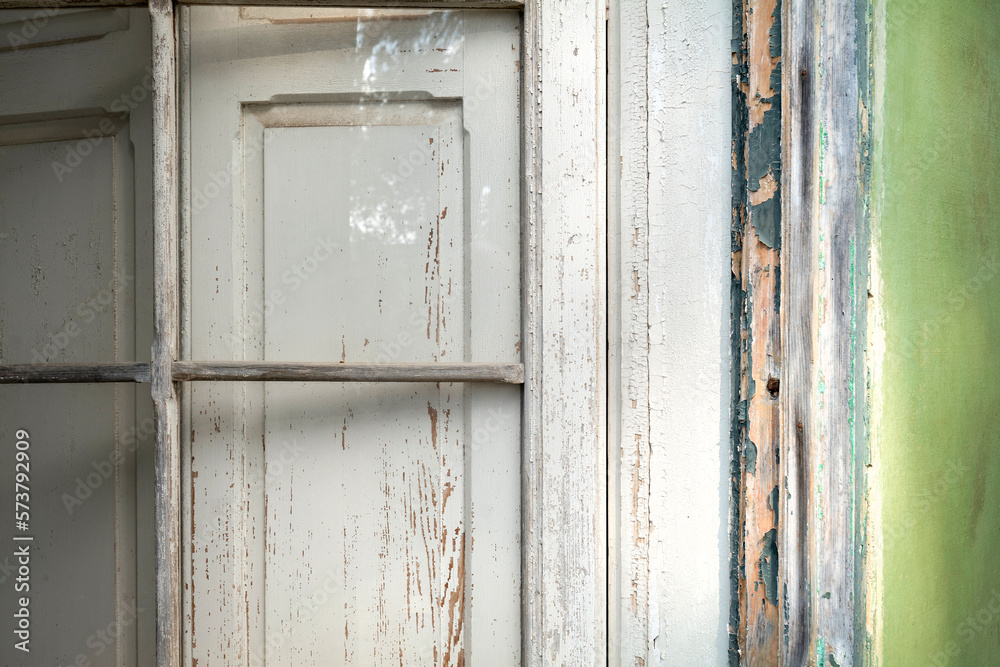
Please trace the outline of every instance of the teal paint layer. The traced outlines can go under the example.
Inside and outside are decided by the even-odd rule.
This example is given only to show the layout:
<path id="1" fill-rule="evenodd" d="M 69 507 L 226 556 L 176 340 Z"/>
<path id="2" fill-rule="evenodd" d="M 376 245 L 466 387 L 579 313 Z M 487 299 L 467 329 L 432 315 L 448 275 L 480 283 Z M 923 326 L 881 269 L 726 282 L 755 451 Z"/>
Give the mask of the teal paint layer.
<path id="1" fill-rule="evenodd" d="M 880 666 L 1000 665 L 1000 1 L 888 0 L 875 3 L 876 14 L 885 9 L 884 19 L 876 21 L 876 73 L 873 94 L 876 100 L 872 196 L 872 236 L 882 290 L 877 315 L 885 332 L 886 348 L 880 375 L 872 389 L 882 409 L 872 426 L 879 464 L 877 489 L 882 501 L 882 621 Z"/>

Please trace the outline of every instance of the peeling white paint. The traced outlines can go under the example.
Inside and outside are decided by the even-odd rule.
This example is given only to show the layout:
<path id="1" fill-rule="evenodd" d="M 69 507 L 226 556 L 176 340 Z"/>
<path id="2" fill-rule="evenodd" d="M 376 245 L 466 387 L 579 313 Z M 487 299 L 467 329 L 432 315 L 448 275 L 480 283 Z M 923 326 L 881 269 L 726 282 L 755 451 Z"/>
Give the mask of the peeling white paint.
<path id="1" fill-rule="evenodd" d="M 729 505 L 730 231 L 731 119 L 730 65 L 731 3 L 715 0 L 697 3 L 669 0 L 648 3 L 649 227 L 649 288 L 654 306 L 649 315 L 650 500 L 648 665 L 726 665 L 729 603 Z"/>

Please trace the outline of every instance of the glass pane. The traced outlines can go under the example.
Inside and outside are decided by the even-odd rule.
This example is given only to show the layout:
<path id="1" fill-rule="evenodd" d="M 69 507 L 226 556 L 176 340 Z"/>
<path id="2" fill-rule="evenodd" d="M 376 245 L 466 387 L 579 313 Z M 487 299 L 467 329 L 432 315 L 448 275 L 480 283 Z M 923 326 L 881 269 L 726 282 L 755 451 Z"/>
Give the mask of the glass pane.
<path id="1" fill-rule="evenodd" d="M 152 341 L 151 212 L 152 135 L 149 69 L 151 38 L 147 9 L 0 10 L 0 361 L 4 364 L 125 362 L 148 360 Z M 7 640 L 0 644 L 0 665 L 146 665 L 154 663 L 152 472 L 153 421 L 149 385 L 0 385 L 0 516 L 0 540 L 7 546 L 0 556 L 0 615 L 5 619 Z M 18 649 L 10 631 L 25 596 L 30 614 L 29 653 Z M 17 472 L 22 472 L 28 499 L 26 529 L 15 524 Z M 28 580 L 16 583 L 20 561 L 13 553 L 26 544 L 29 551 Z M 18 461 L 16 432 L 26 431 L 26 460 Z"/>
<path id="2" fill-rule="evenodd" d="M 192 7 L 190 127 L 190 347 L 192 359 L 405 363 L 520 361 L 519 14 L 510 12 L 376 11 Z M 189 540 L 193 558 L 187 607 L 198 615 L 189 635 L 192 657 L 211 665 L 236 653 L 276 664 L 438 664 L 515 665 L 520 656 L 520 387 L 450 384 L 192 383 L 187 404 L 190 489 Z"/>

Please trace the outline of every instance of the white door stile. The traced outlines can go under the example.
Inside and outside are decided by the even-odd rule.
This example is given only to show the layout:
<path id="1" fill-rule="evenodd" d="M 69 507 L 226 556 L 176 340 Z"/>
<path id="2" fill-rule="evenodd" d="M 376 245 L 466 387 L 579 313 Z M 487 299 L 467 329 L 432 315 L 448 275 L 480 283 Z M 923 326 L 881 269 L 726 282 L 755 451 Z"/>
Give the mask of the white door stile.
<path id="1" fill-rule="evenodd" d="M 606 6 L 604 0 L 562 3 L 534 0 L 525 5 L 523 150 L 525 157 L 524 217 L 525 221 L 525 318 L 526 366 L 523 495 L 523 545 L 524 591 L 522 660 L 524 665 L 605 665 L 607 657 L 607 586 L 606 283 Z"/>

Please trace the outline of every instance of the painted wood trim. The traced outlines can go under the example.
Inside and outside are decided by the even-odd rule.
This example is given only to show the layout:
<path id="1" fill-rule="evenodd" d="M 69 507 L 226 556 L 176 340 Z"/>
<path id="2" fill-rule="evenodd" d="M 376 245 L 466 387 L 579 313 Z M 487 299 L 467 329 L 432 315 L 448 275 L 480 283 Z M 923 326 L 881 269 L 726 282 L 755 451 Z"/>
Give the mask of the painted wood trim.
<path id="1" fill-rule="evenodd" d="M 0 366 L 0 384 L 53 383 L 90 383 L 127 382 L 146 383 L 150 382 L 150 365 L 145 363 L 98 363 L 96 364 L 24 364 Z"/>
<path id="2" fill-rule="evenodd" d="M 806 0 L 787 4 L 783 22 L 786 32 L 783 125 L 783 167 L 786 178 L 782 251 L 782 329 L 784 356 L 781 402 L 782 467 L 787 484 L 785 508 L 781 515 L 785 617 L 781 664 L 860 664 L 854 641 L 856 532 L 858 528 L 855 494 L 857 434 L 864 433 L 855 416 L 865 393 L 858 390 L 859 347 L 858 322 L 863 322 L 865 301 L 857 295 L 867 257 L 859 206 L 860 164 L 858 154 L 861 113 L 858 82 L 856 3 L 852 0 Z"/>
<path id="3" fill-rule="evenodd" d="M 606 543 L 606 324 L 605 317 L 606 201 L 606 6 L 604 0 L 565 2 L 533 0 L 525 4 L 522 112 L 524 116 L 523 164 L 525 171 L 524 199 L 524 333 L 526 372 L 524 399 L 523 502 L 523 589 L 522 664 L 529 667 L 553 664 L 606 665 L 607 564 Z"/>
<path id="4" fill-rule="evenodd" d="M 649 312 L 648 247 L 649 225 L 648 196 L 649 179 L 648 140 L 648 11 L 646 3 L 617 1 L 610 4 L 608 53 L 609 71 L 608 196 L 609 356 L 608 360 L 609 494 L 609 665 L 643 665 L 649 658 L 650 590 L 650 470 L 651 456 L 649 386 Z"/>
<path id="5" fill-rule="evenodd" d="M 78 116 L 41 120 L 25 120 L 25 122 L 0 125 L 0 146 L 8 146 L 51 141 L 70 141 L 84 139 L 91 137 L 108 137 L 116 135 L 126 124 L 128 118 L 119 113 L 113 114 L 98 114 L 86 116 Z"/>
<path id="6" fill-rule="evenodd" d="M 153 189 L 154 265 L 154 340 L 152 349 L 151 386 L 154 408 L 155 446 L 154 460 L 155 480 L 156 628 L 156 658 L 158 667 L 179 667 L 181 658 L 181 596 L 180 527 L 181 521 L 179 407 L 172 376 L 171 365 L 178 348 L 178 175 L 176 47 L 173 3 L 169 0 L 150 0 L 153 50 L 153 131 L 154 178 Z"/>
<path id="7" fill-rule="evenodd" d="M 524 366 L 520 364 L 449 363 L 415 364 L 339 363 L 287 363 L 176 361 L 172 364 L 174 381 L 317 381 L 340 382 L 485 382 L 509 384 L 524 384 Z"/>
<path id="8" fill-rule="evenodd" d="M 734 502 L 731 530 L 733 597 L 730 614 L 730 664 L 778 665 L 782 630 L 780 564 L 782 548 L 777 530 L 782 506 L 779 431 L 779 393 L 783 384 L 779 294 L 783 268 L 780 260 L 782 179 L 781 162 L 781 79 L 782 52 L 780 0 L 738 0 L 735 4 L 733 102 L 734 109 L 733 268 L 733 347 L 734 357 L 733 476 L 732 485 Z"/>

